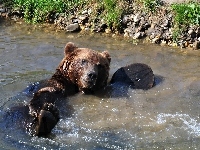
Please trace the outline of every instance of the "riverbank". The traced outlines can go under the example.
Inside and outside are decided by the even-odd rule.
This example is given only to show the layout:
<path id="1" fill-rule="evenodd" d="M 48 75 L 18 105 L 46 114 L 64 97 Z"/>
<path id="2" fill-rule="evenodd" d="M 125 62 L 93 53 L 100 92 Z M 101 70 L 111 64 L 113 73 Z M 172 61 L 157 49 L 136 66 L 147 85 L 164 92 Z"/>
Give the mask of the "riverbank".
<path id="1" fill-rule="evenodd" d="M 162 1 L 158 0 L 157 1 L 149 0 L 133 1 L 107 0 L 97 1 L 74 1 L 69 4 L 62 10 L 48 10 L 47 14 L 40 15 L 48 9 L 42 5 L 37 7 L 41 10 L 32 11 L 32 16 L 26 16 L 31 13 L 26 9 L 19 5 L 17 7 L 13 4 L 11 8 L 9 5 L 1 5 L 0 8 L 1 16 L 9 18 L 17 21 L 22 18 L 27 22 L 38 23 L 45 22 L 54 24 L 56 28 L 68 32 L 97 32 L 97 33 L 101 32 L 115 36 L 121 36 L 136 44 L 138 40 L 143 39 L 148 42 L 162 45 L 174 46 L 196 50 L 200 48 L 200 11 L 200 7 L 198 2 L 188 3 L 184 3 L 181 5 L 182 0 L 171 0 L 170 3 L 166 3 L 166 0 Z M 185 8 L 192 9 L 193 17 L 198 17 L 192 20 L 198 20 L 193 23 L 186 20 L 188 18 L 186 13 L 191 16 L 191 13 Z M 182 10 L 186 18 L 179 16 Z M 65 7 L 58 2 L 58 7 Z M 179 4 L 173 4 L 173 2 L 179 2 Z"/>

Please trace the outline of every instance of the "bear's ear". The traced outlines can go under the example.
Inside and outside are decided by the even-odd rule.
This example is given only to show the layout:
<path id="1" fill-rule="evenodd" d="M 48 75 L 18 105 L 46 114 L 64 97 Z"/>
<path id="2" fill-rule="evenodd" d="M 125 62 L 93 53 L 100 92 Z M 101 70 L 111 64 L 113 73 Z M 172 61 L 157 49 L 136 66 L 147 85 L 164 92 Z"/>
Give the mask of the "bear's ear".
<path id="1" fill-rule="evenodd" d="M 108 51 L 103 51 L 102 54 L 102 56 L 108 59 L 109 63 L 111 62 L 111 57 Z"/>
<path id="2" fill-rule="evenodd" d="M 77 48 L 74 43 L 70 42 L 68 42 L 65 47 L 64 52 L 65 55 L 67 55 L 67 54 L 72 52 Z"/>

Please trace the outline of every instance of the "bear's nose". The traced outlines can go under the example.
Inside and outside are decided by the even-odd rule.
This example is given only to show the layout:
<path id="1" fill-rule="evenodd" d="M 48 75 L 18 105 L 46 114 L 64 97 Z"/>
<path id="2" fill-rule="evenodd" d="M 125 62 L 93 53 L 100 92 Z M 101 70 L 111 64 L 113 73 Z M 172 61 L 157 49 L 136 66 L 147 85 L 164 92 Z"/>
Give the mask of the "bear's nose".
<path id="1" fill-rule="evenodd" d="M 88 77 L 92 80 L 96 79 L 97 78 L 97 74 L 94 72 L 90 72 L 89 74 L 88 72 Z"/>

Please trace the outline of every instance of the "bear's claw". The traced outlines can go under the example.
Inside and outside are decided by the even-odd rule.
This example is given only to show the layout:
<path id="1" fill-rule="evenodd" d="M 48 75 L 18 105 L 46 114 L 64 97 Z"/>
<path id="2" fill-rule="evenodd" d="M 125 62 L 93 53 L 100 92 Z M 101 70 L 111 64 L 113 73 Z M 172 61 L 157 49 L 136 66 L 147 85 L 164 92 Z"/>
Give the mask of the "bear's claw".
<path id="1" fill-rule="evenodd" d="M 38 115 L 38 117 L 34 118 L 32 125 L 32 129 L 35 131 L 33 132 L 35 136 L 43 136 L 48 135 L 55 126 L 59 120 L 59 112 L 57 108 L 52 103 L 48 104 L 50 103 L 45 103 L 42 109 Z"/>

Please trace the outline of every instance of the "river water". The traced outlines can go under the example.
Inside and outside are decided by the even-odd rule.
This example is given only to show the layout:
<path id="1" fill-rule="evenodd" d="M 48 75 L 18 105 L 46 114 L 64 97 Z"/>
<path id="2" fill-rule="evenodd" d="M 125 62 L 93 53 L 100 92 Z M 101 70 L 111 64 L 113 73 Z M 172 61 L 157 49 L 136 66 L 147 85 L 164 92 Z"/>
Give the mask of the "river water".
<path id="1" fill-rule="evenodd" d="M 30 149 L 77 149 L 81 150 L 85 149 L 89 150 L 128 149 L 144 150 L 161 149 L 177 150 L 200 149 L 200 55 L 200 51 L 194 51 L 148 44 L 141 44 L 135 45 L 121 39 L 116 39 L 96 34 L 88 35 L 73 33 L 67 33 L 56 31 L 52 27 L 46 28 L 37 26 L 6 22 L 0 21 L 0 124 L 0 149 L 17 149 L 21 150 Z M 59 108 L 61 112 L 61 119 L 58 124 L 53 130 L 51 135 L 46 138 L 31 137 L 24 128 L 24 121 L 20 122 L 24 116 L 20 115 L 20 111 L 16 109 L 16 113 L 7 113 L 16 106 L 27 104 L 30 98 L 21 92 L 30 84 L 50 77 L 54 73 L 55 69 L 63 57 L 63 49 L 65 44 L 70 41 L 75 43 L 80 47 L 86 47 L 100 51 L 108 50 L 112 57 L 111 63 L 110 78 L 115 71 L 120 67 L 133 63 L 144 63 L 150 65 L 156 77 L 156 86 L 149 90 L 143 91 L 144 90 L 124 89 L 118 86 L 110 96 L 98 95 L 84 95 L 80 93 L 70 97 L 66 98 Z"/>

